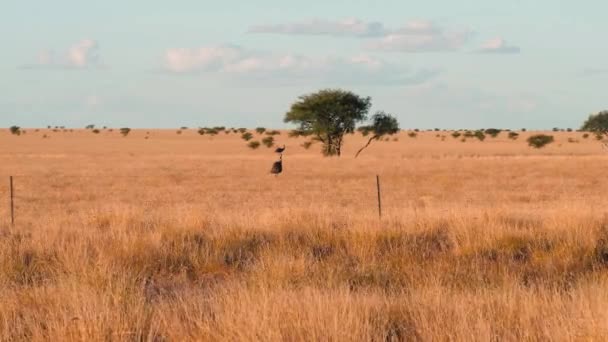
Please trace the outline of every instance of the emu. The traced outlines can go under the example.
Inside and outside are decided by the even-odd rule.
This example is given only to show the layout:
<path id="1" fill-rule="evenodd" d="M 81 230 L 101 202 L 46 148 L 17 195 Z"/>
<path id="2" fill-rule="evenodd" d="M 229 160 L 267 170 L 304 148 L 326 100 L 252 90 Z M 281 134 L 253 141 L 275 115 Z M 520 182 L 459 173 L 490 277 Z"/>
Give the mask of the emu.
<path id="1" fill-rule="evenodd" d="M 275 153 L 283 153 L 285 150 L 285 145 L 282 146 L 284 147 L 278 147 L 276 150 L 275 148 Z"/>
<path id="2" fill-rule="evenodd" d="M 282 153 L 279 160 L 275 162 L 274 163 L 271 169 L 270 173 L 275 175 L 276 176 L 282 172 Z"/>

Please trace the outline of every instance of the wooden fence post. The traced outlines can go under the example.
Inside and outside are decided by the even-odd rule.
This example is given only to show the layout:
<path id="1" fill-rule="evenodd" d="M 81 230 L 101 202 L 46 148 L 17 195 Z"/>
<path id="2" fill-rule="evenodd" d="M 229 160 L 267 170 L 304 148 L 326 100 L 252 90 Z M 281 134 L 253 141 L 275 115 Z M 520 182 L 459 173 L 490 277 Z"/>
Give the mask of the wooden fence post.
<path id="1" fill-rule="evenodd" d="M 10 176 L 10 200 L 11 218 L 11 224 L 13 227 L 15 222 L 14 215 L 14 193 L 13 176 Z"/>
<path id="2" fill-rule="evenodd" d="M 376 176 L 377 184 L 377 191 L 378 207 L 378 211 L 379 217 L 381 220 L 382 216 L 382 212 L 381 195 L 380 180 L 379 175 Z"/>

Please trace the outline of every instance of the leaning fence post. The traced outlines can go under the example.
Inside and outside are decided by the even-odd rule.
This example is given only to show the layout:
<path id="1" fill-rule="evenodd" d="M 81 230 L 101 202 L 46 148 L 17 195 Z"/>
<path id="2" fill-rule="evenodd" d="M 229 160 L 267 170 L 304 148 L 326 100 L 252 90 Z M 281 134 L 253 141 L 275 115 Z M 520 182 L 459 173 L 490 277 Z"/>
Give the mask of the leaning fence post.
<path id="1" fill-rule="evenodd" d="M 14 225 L 15 220 L 14 217 L 14 191 L 13 180 L 13 176 L 10 176 L 9 181 L 10 179 L 10 201 L 11 219 L 11 225 L 15 226 Z"/>
<path id="2" fill-rule="evenodd" d="M 382 214 L 381 195 L 380 180 L 379 175 L 376 176 L 377 184 L 377 191 L 378 207 L 378 211 L 379 217 L 381 220 Z"/>

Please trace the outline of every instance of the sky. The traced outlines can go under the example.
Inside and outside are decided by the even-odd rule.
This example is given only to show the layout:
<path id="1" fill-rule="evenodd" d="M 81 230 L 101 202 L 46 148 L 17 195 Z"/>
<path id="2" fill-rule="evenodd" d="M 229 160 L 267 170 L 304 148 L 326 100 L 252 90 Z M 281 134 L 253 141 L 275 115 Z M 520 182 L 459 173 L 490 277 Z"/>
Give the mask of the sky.
<path id="1" fill-rule="evenodd" d="M 503 1 L 487 0 L 436 1 L 382 0 L 235 1 L 182 0 L 68 1 L 0 0 L 0 126 L 44 127 L 48 125 L 78 127 L 93 124 L 100 126 L 160 128 L 216 126 L 285 128 L 283 117 L 298 96 L 326 88 L 342 88 L 373 99 L 372 111 L 383 110 L 397 116 L 403 128 L 526 128 L 579 127 L 588 115 L 608 108 L 605 85 L 608 80 L 608 46 L 606 42 L 608 1 L 520 0 Z"/>

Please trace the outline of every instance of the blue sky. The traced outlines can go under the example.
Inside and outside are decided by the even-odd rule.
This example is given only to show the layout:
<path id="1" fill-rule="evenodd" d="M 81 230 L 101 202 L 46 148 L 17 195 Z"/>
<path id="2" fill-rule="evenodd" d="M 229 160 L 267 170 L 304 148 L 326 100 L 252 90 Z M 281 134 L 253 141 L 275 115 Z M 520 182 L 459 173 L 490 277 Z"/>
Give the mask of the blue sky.
<path id="1" fill-rule="evenodd" d="M 373 98 L 374 110 L 386 110 L 398 116 L 403 127 L 435 128 L 488 127 L 531 128 L 576 127 L 590 114 L 607 108 L 604 86 L 608 78 L 608 46 L 606 42 L 608 2 L 592 0 L 584 2 L 546 0 L 524 1 L 465 0 L 461 1 L 372 1 L 338 0 L 278 1 L 272 0 L 242 1 L 175 1 L 109 0 L 94 2 L 58 0 L 45 2 L 2 0 L 0 15 L 0 71 L 0 127 L 16 124 L 26 127 L 53 125 L 80 127 L 90 123 L 112 126 L 152 127 L 206 126 L 211 125 L 284 127 L 282 119 L 290 104 L 301 94 L 328 87 L 345 88 Z"/>

